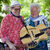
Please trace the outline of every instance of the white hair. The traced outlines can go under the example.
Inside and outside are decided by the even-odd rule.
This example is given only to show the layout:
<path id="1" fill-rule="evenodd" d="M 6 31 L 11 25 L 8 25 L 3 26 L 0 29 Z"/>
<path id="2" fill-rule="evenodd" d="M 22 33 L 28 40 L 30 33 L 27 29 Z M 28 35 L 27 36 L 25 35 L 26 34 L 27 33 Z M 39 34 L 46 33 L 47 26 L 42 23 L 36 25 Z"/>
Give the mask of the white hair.
<path id="1" fill-rule="evenodd" d="M 38 11 L 40 12 L 41 10 L 40 5 L 35 3 L 31 3 L 30 6 L 30 10 L 31 12 L 31 8 L 35 6 L 38 7 Z"/>

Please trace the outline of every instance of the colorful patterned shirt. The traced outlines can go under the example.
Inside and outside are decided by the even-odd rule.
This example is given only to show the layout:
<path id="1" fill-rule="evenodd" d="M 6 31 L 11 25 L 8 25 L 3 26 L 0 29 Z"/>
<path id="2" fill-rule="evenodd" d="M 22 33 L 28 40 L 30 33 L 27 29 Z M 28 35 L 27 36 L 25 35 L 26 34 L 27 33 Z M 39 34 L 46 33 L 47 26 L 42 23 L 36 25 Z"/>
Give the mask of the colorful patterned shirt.
<path id="1" fill-rule="evenodd" d="M 13 43 L 16 45 L 21 45 L 22 44 L 20 40 L 20 31 L 23 26 L 24 26 L 21 21 L 20 18 L 15 18 L 17 17 L 12 16 L 12 14 L 7 14 L 6 17 L 4 17 L 1 23 L 1 33 L 2 33 L 1 38 L 2 42 L 5 42 L 7 38 L 8 39 Z M 24 50 L 24 48 L 20 48 L 19 50 Z M 22 16 L 23 20 L 25 19 L 23 18 Z M 17 50 L 18 50 L 18 49 L 17 48 Z"/>
<path id="2" fill-rule="evenodd" d="M 48 21 L 47 18 L 45 16 L 41 15 L 40 14 L 38 18 L 34 18 L 30 16 L 29 18 L 25 19 L 25 21 L 27 25 L 31 25 L 31 26 L 35 27 L 35 26 L 34 22 L 37 21 L 37 25 L 42 24 L 44 24 L 43 20 L 44 20 L 47 27 L 48 27 L 48 23 L 47 25 Z M 44 40 L 40 42 L 39 42 L 37 46 L 43 47 L 41 46 L 45 47 L 46 45 L 46 41 Z M 36 21 L 36 19 L 37 19 L 37 20 Z"/>

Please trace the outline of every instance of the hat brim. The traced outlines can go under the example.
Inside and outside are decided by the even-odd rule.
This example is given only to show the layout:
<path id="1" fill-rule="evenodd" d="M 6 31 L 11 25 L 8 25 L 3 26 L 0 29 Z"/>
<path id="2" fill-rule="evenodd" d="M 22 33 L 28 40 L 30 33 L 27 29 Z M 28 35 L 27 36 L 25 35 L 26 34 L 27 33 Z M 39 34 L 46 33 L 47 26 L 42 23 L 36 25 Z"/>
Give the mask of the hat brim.
<path id="1" fill-rule="evenodd" d="M 11 7 L 16 6 L 20 5 L 18 6 L 22 6 L 22 4 L 16 4 L 14 5 L 9 6 Z"/>

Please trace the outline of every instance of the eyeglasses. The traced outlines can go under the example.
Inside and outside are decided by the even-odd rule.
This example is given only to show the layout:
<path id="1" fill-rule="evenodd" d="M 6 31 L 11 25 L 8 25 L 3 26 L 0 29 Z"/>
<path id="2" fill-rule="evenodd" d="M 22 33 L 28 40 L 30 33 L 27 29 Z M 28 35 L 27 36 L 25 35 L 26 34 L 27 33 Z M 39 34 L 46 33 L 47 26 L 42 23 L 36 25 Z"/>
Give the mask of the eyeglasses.
<path id="1" fill-rule="evenodd" d="M 14 10 L 17 10 L 15 11 L 22 9 L 20 8 L 14 8 Z"/>
<path id="2" fill-rule="evenodd" d="M 22 7 L 18 8 L 11 7 L 11 9 L 18 10 L 22 9 L 20 8 Z"/>

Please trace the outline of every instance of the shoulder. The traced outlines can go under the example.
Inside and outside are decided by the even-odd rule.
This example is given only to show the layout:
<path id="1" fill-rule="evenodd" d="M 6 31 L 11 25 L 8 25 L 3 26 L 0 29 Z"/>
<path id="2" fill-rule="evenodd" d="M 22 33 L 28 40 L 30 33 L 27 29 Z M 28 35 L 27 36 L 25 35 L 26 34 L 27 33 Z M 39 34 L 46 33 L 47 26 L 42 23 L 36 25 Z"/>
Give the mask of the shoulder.
<path id="1" fill-rule="evenodd" d="M 9 20 L 10 14 L 8 14 L 4 17 L 3 18 L 2 20 L 1 23 L 6 22 Z"/>
<path id="2" fill-rule="evenodd" d="M 39 16 L 39 17 L 48 18 L 46 16 L 40 15 Z"/>
<path id="3" fill-rule="evenodd" d="M 42 20 L 47 20 L 47 17 L 42 15 L 39 15 L 40 22 Z"/>
<path id="4" fill-rule="evenodd" d="M 31 19 L 28 17 L 29 18 L 25 18 L 25 21 L 27 21 Z"/>
<path id="5" fill-rule="evenodd" d="M 40 16 L 38 17 L 47 18 L 46 16 L 40 15 L 38 15 Z"/>
<path id="6" fill-rule="evenodd" d="M 42 15 L 42 22 L 44 20 L 45 23 L 48 28 L 48 22 L 47 17 Z"/>
<path id="7" fill-rule="evenodd" d="M 46 16 L 41 15 L 38 17 L 41 17 L 41 20 L 48 21 Z"/>
<path id="8" fill-rule="evenodd" d="M 20 17 L 25 18 L 23 16 Z"/>

